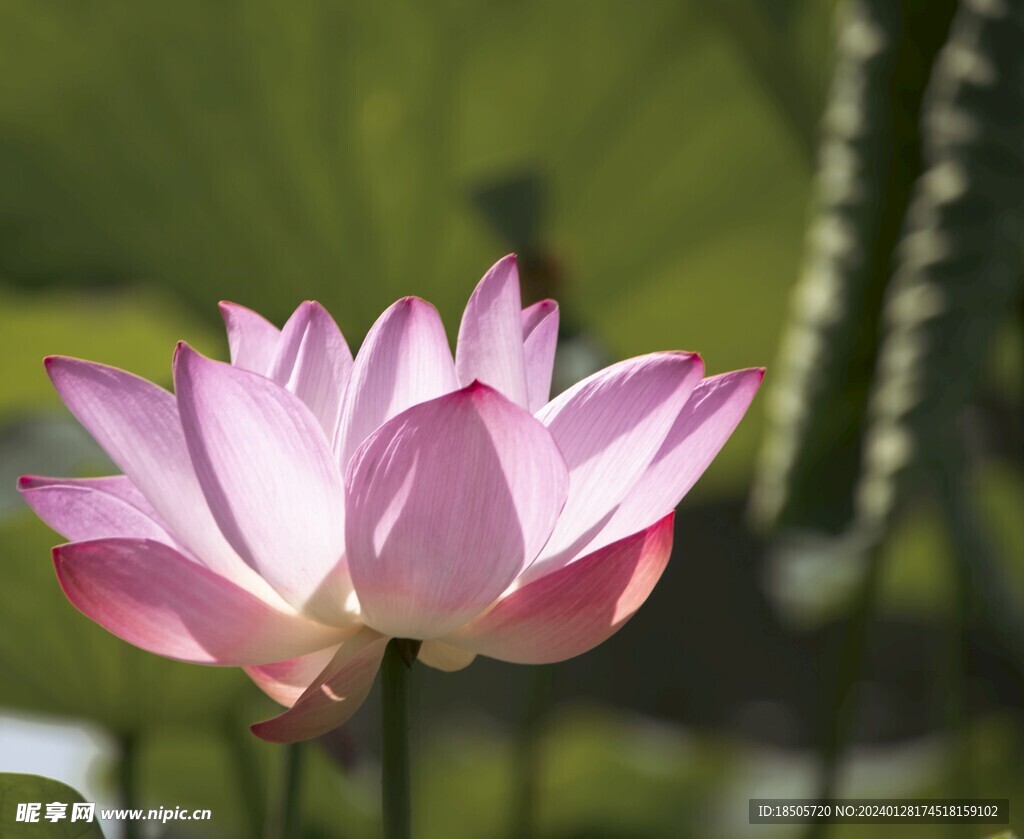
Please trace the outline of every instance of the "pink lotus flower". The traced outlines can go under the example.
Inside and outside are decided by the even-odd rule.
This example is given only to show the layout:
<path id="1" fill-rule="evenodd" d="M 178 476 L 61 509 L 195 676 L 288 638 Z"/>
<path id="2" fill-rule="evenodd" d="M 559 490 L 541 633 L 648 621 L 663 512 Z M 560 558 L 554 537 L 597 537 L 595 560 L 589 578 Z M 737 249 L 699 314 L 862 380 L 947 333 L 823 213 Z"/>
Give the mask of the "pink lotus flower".
<path id="1" fill-rule="evenodd" d="M 764 372 L 757 368 L 704 379 L 701 357 L 685 352 L 654 353 L 609 366 L 548 402 L 558 327 L 558 306 L 547 300 L 521 310 L 517 265 L 512 255 L 499 261 L 478 284 L 463 315 L 454 361 L 437 310 L 418 297 L 398 300 L 374 324 L 355 359 L 330 315 L 315 302 L 302 303 L 281 331 L 244 307 L 222 303 L 233 364 L 218 363 L 179 343 L 173 362 L 174 394 L 121 370 L 72 358 L 50 357 L 45 365 L 59 395 L 124 474 L 94 479 L 22 477 L 19 489 L 40 518 L 71 541 L 53 550 L 57 576 L 68 598 L 84 614 L 127 642 L 163 656 L 201 664 L 242 666 L 259 687 L 289 710 L 252 728 L 263 739 L 285 742 L 314 737 L 346 721 L 366 698 L 390 637 L 422 640 L 420 660 L 443 671 L 463 668 L 478 654 L 520 664 L 554 662 L 582 654 L 614 634 L 646 599 L 664 570 L 671 550 L 674 508 L 716 455 L 747 410 Z"/>

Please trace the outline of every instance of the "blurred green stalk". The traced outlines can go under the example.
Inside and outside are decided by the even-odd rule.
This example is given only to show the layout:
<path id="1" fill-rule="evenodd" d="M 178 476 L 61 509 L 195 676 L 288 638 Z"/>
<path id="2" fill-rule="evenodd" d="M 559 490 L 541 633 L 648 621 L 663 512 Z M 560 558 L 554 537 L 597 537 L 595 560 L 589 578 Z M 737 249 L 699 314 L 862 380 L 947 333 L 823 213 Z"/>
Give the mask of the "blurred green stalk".
<path id="1" fill-rule="evenodd" d="M 244 811 L 248 819 L 248 835 L 272 836 L 269 832 L 273 823 L 273 814 L 267 812 L 265 785 L 259 769 L 259 764 L 253 752 L 252 737 L 238 710 L 234 708 L 225 718 L 222 736 L 226 742 L 233 772 L 238 779 L 239 787 L 245 807 Z"/>
<path id="2" fill-rule="evenodd" d="M 541 740 L 552 692 L 552 667 L 548 665 L 530 667 L 526 700 L 518 734 L 514 759 L 514 786 L 513 790 L 510 839 L 534 839 L 538 834 L 537 820 L 538 812 L 538 793 L 542 776 Z"/>
<path id="3" fill-rule="evenodd" d="M 816 796 L 819 800 L 836 798 L 843 753 L 848 742 L 855 719 L 856 707 L 855 688 L 863 667 L 871 628 L 876 611 L 877 596 L 880 585 L 882 562 L 881 539 L 872 540 L 865 574 L 852 606 L 845 631 L 834 688 L 834 693 L 829 704 L 832 713 L 826 715 L 819 741 L 821 745 L 819 784 Z M 817 822 L 808 827 L 805 839 L 820 839 L 828 835 L 830 827 L 827 822 Z"/>
<path id="4" fill-rule="evenodd" d="M 133 734 L 126 734 L 121 739 L 121 756 L 118 768 L 118 782 L 121 798 L 121 805 L 124 809 L 131 810 L 139 808 L 138 785 L 138 744 L 137 737 Z M 123 821 L 124 839 L 138 839 L 139 835 L 138 821 L 128 818 Z"/>
<path id="5" fill-rule="evenodd" d="M 409 735 L 409 679 L 411 666 L 418 652 L 419 643 L 405 639 L 391 639 L 386 649 L 381 670 L 382 716 L 382 839 L 411 839 L 411 797 Z"/>
<path id="6" fill-rule="evenodd" d="M 303 743 L 291 743 L 282 747 L 282 763 L 279 788 L 280 792 L 279 797 L 273 805 L 274 810 L 267 822 L 266 839 L 290 839 L 301 835 L 301 792 L 303 757 Z"/>

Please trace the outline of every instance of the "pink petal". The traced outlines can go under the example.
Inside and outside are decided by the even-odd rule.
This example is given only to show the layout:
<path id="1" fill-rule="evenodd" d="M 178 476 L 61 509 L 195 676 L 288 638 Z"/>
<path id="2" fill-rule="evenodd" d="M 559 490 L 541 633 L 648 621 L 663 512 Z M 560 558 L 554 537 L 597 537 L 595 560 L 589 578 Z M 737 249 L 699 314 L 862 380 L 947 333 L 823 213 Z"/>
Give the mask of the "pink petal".
<path id="1" fill-rule="evenodd" d="M 662 574 L 671 553 L 674 514 L 670 514 L 650 528 L 607 546 L 514 591 L 503 598 L 491 609 L 446 640 L 470 651 L 510 662 L 536 664 L 565 660 L 590 650 L 615 633 L 647 599 Z"/>
<path id="2" fill-rule="evenodd" d="M 476 657 L 475 653 L 441 641 L 434 640 L 423 642 L 419 651 L 418 660 L 431 667 L 446 672 L 455 672 L 468 666 Z"/>
<path id="3" fill-rule="evenodd" d="M 492 602 L 536 555 L 550 534 L 567 492 L 567 475 L 561 455 L 547 431 L 526 412 L 486 385 L 478 384 L 409 409 L 377 430 L 353 457 L 346 477 L 347 495 L 346 541 L 352 578 L 367 625 L 394 637 L 425 639 L 440 636 L 459 627 Z"/>
<path id="4" fill-rule="evenodd" d="M 694 387 L 700 382 L 704 365 L 699 356 L 687 352 L 654 353 L 612 365 L 570 388 L 537 413 L 537 418 L 547 426 L 564 456 L 571 472 L 569 497 L 552 537 L 534 566 L 526 574 L 524 580 L 533 580 L 572 560 L 606 524 L 620 502 L 653 459 Z"/>
<path id="5" fill-rule="evenodd" d="M 295 394 L 306 404 L 319 421 L 328 439 L 333 436 L 339 419 L 342 397 L 352 368 L 352 355 L 344 338 L 331 316 L 318 302 L 306 301 L 299 306 L 284 327 L 274 358 L 269 367 L 269 376 Z"/>
<path id="6" fill-rule="evenodd" d="M 277 702 L 291 708 L 302 694 L 331 661 L 339 650 L 338 646 L 323 649 L 306 655 L 269 664 L 247 667 L 245 671 L 261 690 Z"/>
<path id="7" fill-rule="evenodd" d="M 159 517 L 156 511 L 144 496 L 126 475 L 120 475 L 86 478 L 49 477 L 29 475 L 19 478 L 18 487 L 20 491 L 51 487 L 66 486 L 90 489 L 110 495 L 132 506 L 149 517 L 159 522 Z"/>
<path id="8" fill-rule="evenodd" d="M 386 310 L 372 327 L 356 357 L 342 408 L 342 414 L 334 445 L 343 471 L 357 447 L 379 426 L 411 406 L 450 392 L 458 388 L 452 356 L 440 317 L 432 305 L 418 298 L 408 297 L 398 301 Z"/>
<path id="9" fill-rule="evenodd" d="M 235 550 L 291 604 L 329 622 L 344 621 L 343 603 L 351 592 L 343 574 L 344 534 L 343 518 L 344 502 L 342 480 L 322 429 L 307 407 L 294 395 L 268 378 L 205 358 L 183 343 L 175 355 L 174 372 L 181 420 L 192 461 L 213 515 Z"/>
<path id="10" fill-rule="evenodd" d="M 241 368 L 264 375 L 268 373 L 279 342 L 280 331 L 259 314 L 243 306 L 222 300 L 219 306 L 227 331 L 231 363 Z"/>
<path id="11" fill-rule="evenodd" d="M 465 386 L 476 380 L 491 386 L 522 407 L 528 407 L 526 372 L 523 348 L 523 331 L 518 270 L 515 255 L 510 254 L 497 262 L 484 276 L 472 294 L 464 312 L 458 336 L 456 356 L 456 367 L 460 385 Z"/>
<path id="12" fill-rule="evenodd" d="M 650 466 L 631 489 L 611 519 L 587 550 L 608 544 L 650 524 L 675 508 L 708 467 L 730 437 L 749 407 L 763 379 L 764 369 L 758 368 L 736 371 L 704 379 L 692 393 Z"/>
<path id="13" fill-rule="evenodd" d="M 555 300 L 543 300 L 522 311 L 523 345 L 529 406 L 530 412 L 536 412 L 549 401 L 559 326 L 559 310 Z"/>
<path id="14" fill-rule="evenodd" d="M 67 597 L 84 614 L 130 644 L 167 657 L 196 663 L 229 665 L 252 665 L 282 660 L 339 643 L 346 632 L 276 608 L 161 543 L 147 540 L 117 538 L 67 544 L 53 549 L 57 576 Z"/>
<path id="15" fill-rule="evenodd" d="M 208 567 L 249 590 L 274 602 L 280 599 L 267 584 L 247 566 L 226 541 L 209 510 L 191 463 L 174 396 L 154 384 L 118 369 L 70 358 L 52 357 L 46 359 L 47 372 L 65 404 L 157 512 L 173 536 Z"/>
<path id="16" fill-rule="evenodd" d="M 310 739 L 326 733 L 347 721 L 363 703 L 371 688 L 389 639 L 365 628 L 358 634 L 343 643 L 331 662 L 294 704 L 291 709 L 269 720 L 254 725 L 250 728 L 255 735 L 270 742 L 285 743 Z"/>
<path id="17" fill-rule="evenodd" d="M 108 478 L 76 480 L 40 479 L 24 477 L 19 480 L 18 487 L 25 501 L 46 524 L 69 541 L 82 541 L 114 537 L 130 537 L 155 540 L 176 547 L 176 542 L 153 517 L 105 488 L 112 480 Z"/>

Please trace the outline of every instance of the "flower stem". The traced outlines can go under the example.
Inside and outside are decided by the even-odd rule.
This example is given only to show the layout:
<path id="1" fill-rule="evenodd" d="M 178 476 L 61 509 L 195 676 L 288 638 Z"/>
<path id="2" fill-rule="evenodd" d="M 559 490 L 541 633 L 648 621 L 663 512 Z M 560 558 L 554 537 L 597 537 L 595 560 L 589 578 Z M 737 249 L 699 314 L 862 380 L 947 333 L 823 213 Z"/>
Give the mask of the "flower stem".
<path id="1" fill-rule="evenodd" d="M 551 701 L 553 665 L 538 665 L 530 668 L 523 713 L 519 723 L 519 733 L 516 741 L 513 800 L 514 804 L 511 820 L 511 839 L 534 839 L 538 834 L 537 818 L 539 790 L 543 770 L 541 748 L 542 735 Z"/>
<path id="2" fill-rule="evenodd" d="M 835 798 L 839 786 L 841 766 L 856 719 L 855 690 L 862 671 L 871 632 L 873 628 L 883 569 L 881 541 L 878 537 L 871 539 L 867 557 L 867 568 L 854 598 L 846 624 L 831 699 L 831 713 L 826 716 L 820 738 L 820 763 L 817 796 L 818 801 Z M 822 819 L 810 824 L 804 834 L 804 839 L 823 839 L 831 830 L 830 824 Z"/>
<path id="3" fill-rule="evenodd" d="M 246 834 L 252 836 L 264 836 L 271 839 L 269 832 L 274 814 L 267 811 L 265 788 L 262 773 L 253 753 L 253 738 L 248 730 L 247 725 L 243 724 L 236 708 L 232 708 L 223 718 L 223 738 L 227 744 L 231 770 L 237 778 L 247 819 Z"/>
<path id="4" fill-rule="evenodd" d="M 138 807 L 138 743 L 135 735 L 131 734 L 124 736 L 121 742 L 121 756 L 118 771 L 118 778 L 121 795 L 121 806 L 126 809 L 134 809 Z M 125 839 L 137 839 L 139 834 L 138 823 L 132 819 L 128 819 L 123 822 Z"/>
<path id="5" fill-rule="evenodd" d="M 301 783 L 303 747 L 301 742 L 286 744 L 282 749 L 282 761 L 280 781 L 280 797 L 274 804 L 274 808 L 266 830 L 267 839 L 285 839 L 300 835 L 301 795 Z"/>
<path id="6" fill-rule="evenodd" d="M 409 743 L 409 707 L 408 690 L 411 665 L 418 653 L 419 643 L 405 639 L 392 639 L 388 644 L 381 669 L 382 677 L 382 803 L 383 839 L 411 839 L 410 770 Z"/>

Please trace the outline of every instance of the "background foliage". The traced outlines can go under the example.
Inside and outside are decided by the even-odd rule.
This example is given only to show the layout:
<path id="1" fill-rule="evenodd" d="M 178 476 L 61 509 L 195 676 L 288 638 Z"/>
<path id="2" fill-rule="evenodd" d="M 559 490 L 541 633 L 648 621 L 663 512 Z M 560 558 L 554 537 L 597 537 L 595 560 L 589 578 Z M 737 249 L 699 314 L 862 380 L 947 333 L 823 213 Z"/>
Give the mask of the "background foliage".
<path id="1" fill-rule="evenodd" d="M 167 663 L 122 644 L 79 615 L 59 593 L 47 557 L 55 537 L 20 506 L 13 485 L 19 473 L 98 474 L 109 468 L 53 396 L 39 360 L 56 352 L 105 361 L 169 385 L 171 349 L 180 337 L 212 355 L 225 353 L 215 302 L 233 298 L 281 322 L 302 298 L 320 299 L 356 346 L 378 311 L 410 292 L 435 301 L 453 335 L 465 298 L 484 269 L 509 249 L 520 253 L 529 299 L 556 295 L 563 306 L 562 383 L 609 359 L 672 347 L 700 350 L 711 373 L 768 363 L 767 392 L 680 511 L 674 561 L 654 596 L 627 629 L 596 652 L 547 671 L 483 662 L 452 676 L 418 668 L 417 814 L 421 837 L 625 837 L 745 836 L 748 797 L 810 794 L 1006 796 L 1023 807 L 1024 573 L 1022 214 L 1024 187 L 1024 19 L 1011 0 L 728 0 L 626 4 L 607 2 L 257 2 L 146 4 L 0 1 L 0 350 L 5 361 L 0 403 L 0 704 L 5 714 L 93 726 L 109 737 L 91 781 L 106 798 L 213 808 L 213 823 L 175 836 L 254 837 L 273 821 L 282 754 L 246 732 L 269 705 L 240 673 Z M 348 729 L 303 750 L 303 835 L 365 837 L 377 830 L 373 701 Z M 0 772 L 19 767 L 0 735 Z M 851 838 L 865 829 L 842 826 L 828 835 Z"/>

